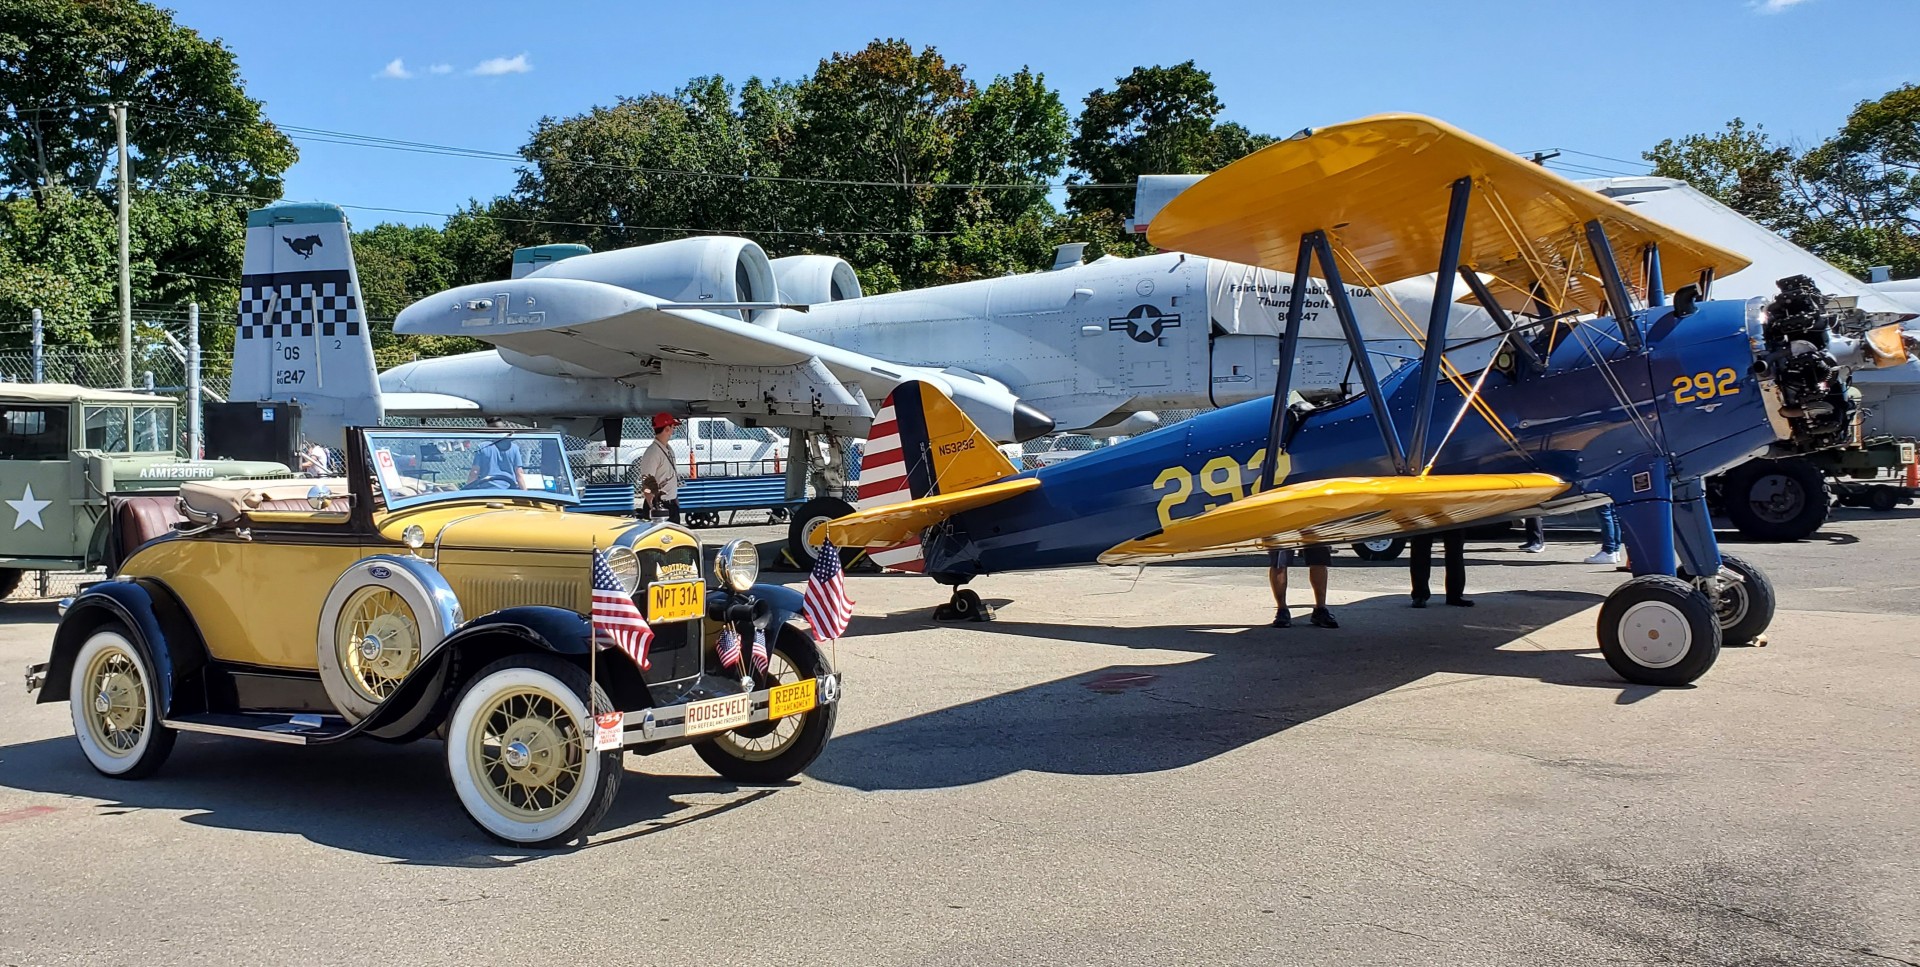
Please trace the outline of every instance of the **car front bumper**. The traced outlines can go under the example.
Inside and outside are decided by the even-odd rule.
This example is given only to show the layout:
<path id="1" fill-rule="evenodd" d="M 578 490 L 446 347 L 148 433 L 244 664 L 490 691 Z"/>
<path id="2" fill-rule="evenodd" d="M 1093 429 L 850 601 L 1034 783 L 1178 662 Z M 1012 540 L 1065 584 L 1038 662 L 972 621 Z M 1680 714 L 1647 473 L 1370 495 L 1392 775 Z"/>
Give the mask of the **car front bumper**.
<path id="1" fill-rule="evenodd" d="M 25 683 L 26 689 L 29 694 L 35 693 L 45 685 L 48 668 L 48 663 L 27 664 L 25 672 Z"/>
<path id="2" fill-rule="evenodd" d="M 626 712 L 623 719 L 622 748 L 694 739 L 825 707 L 839 702 L 841 677 L 835 673 L 780 686 L 671 706 Z M 796 703 L 797 696 L 808 683 L 812 685 L 812 703 Z M 776 692 L 780 693 L 778 715 L 774 707 Z"/>

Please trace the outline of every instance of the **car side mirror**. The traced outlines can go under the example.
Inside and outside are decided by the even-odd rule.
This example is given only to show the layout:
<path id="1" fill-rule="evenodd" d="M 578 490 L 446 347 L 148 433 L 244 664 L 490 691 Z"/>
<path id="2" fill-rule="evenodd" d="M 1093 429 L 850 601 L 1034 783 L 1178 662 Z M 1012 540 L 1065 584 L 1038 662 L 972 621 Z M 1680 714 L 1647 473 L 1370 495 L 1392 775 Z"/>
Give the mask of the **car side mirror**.
<path id="1" fill-rule="evenodd" d="M 308 491 L 307 498 L 310 507 L 317 511 L 323 511 L 327 509 L 334 495 L 327 485 L 315 485 Z"/>

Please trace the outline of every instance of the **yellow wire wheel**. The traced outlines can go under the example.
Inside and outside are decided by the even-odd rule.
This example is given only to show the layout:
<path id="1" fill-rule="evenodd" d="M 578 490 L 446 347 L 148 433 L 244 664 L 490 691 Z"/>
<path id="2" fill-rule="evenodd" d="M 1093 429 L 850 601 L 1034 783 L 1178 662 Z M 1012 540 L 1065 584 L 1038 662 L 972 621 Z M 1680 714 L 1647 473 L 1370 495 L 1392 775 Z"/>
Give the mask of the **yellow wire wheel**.
<path id="1" fill-rule="evenodd" d="M 585 695 L 592 693 L 599 708 L 612 708 L 604 693 L 589 685 L 585 670 L 552 655 L 524 653 L 507 656 L 479 671 L 462 690 L 448 720 L 445 751 L 449 778 L 468 816 L 486 832 L 506 842 L 522 845 L 543 845 L 575 840 L 591 831 L 605 815 L 617 793 L 623 772 L 620 752 L 589 750 L 591 720 Z"/>
<path id="2" fill-rule="evenodd" d="M 144 653 L 125 626 L 110 622 L 92 631 L 75 653 L 69 680 L 69 707 L 76 738 L 90 765 L 106 776 L 130 779 L 153 774 L 168 757 L 177 734 L 161 722 L 162 709 L 157 705 L 155 679 Z"/>
<path id="3" fill-rule="evenodd" d="M 479 733 L 467 746 L 472 770 L 481 780 L 478 787 L 494 809 L 517 822 L 536 823 L 549 819 L 564 809 L 581 790 L 587 752 L 580 726 L 560 700 L 542 690 L 526 688 L 491 696 L 478 715 Z"/>
<path id="4" fill-rule="evenodd" d="M 123 760 L 137 751 L 147 725 L 148 706 L 143 675 L 132 652 L 123 646 L 114 645 L 101 649 L 92 656 L 83 675 L 87 690 L 71 698 L 79 704 L 89 736 L 104 754 Z"/>
<path id="5" fill-rule="evenodd" d="M 385 586 L 369 585 L 355 591 L 341 608 L 334 641 L 335 656 L 346 682 L 360 698 L 377 704 L 389 696 L 419 663 L 422 647 L 419 622 L 412 608 L 400 594 Z"/>

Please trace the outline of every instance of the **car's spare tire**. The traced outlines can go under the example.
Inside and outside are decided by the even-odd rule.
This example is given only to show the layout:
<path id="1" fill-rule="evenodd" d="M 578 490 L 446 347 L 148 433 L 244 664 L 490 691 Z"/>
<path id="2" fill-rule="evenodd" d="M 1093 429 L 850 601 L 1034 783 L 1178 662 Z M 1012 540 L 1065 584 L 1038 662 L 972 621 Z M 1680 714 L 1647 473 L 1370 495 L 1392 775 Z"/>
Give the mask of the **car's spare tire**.
<path id="1" fill-rule="evenodd" d="M 322 607 L 318 622 L 317 663 L 321 681 L 332 703 L 349 722 L 356 722 L 370 714 L 462 620 L 458 599 L 439 571 L 422 561 L 396 555 L 377 555 L 356 562 L 337 579 Z"/>

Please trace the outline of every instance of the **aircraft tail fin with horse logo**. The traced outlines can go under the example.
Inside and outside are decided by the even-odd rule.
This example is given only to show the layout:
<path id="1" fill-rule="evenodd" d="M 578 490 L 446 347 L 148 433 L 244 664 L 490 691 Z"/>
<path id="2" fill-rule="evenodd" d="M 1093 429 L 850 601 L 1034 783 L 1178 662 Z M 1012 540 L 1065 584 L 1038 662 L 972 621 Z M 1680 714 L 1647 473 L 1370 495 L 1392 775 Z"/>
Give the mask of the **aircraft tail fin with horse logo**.
<path id="1" fill-rule="evenodd" d="M 992 503 L 1040 485 L 1033 477 L 1014 479 L 1019 471 L 941 389 L 920 381 L 909 381 L 896 386 L 877 413 L 862 462 L 858 512 L 829 524 L 829 534 L 838 546 L 867 547 L 874 562 L 898 570 L 921 571 L 920 531 L 961 511 Z"/>
<path id="2" fill-rule="evenodd" d="M 231 401 L 296 401 L 301 407 L 302 433 L 326 446 L 339 446 L 346 426 L 379 425 L 384 413 L 363 298 L 353 259 L 349 227 L 342 209 L 329 204 L 282 202 L 249 212 L 233 359 Z"/>

